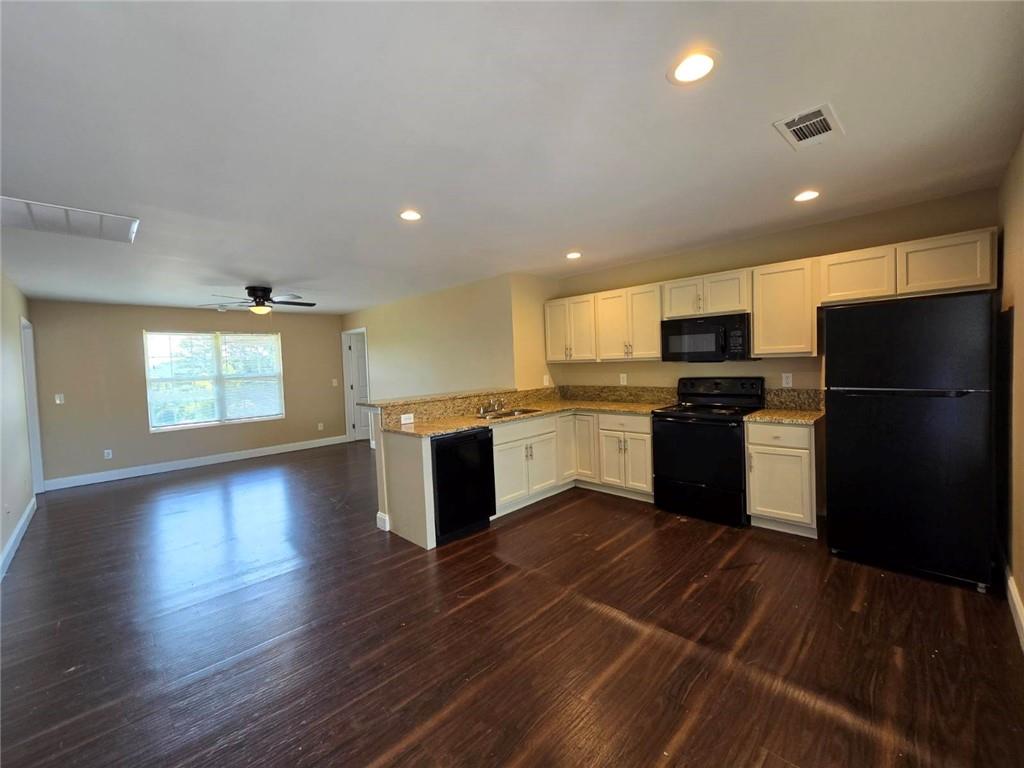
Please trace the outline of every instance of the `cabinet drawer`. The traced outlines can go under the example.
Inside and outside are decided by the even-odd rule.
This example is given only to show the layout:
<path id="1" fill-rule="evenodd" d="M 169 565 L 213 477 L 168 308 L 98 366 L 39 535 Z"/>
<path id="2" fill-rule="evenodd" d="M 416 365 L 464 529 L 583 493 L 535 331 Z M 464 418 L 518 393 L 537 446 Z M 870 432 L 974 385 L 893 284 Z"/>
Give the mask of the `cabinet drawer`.
<path id="1" fill-rule="evenodd" d="M 635 415 L 603 414 L 599 414 L 599 430 L 631 432 L 635 433 L 648 434 L 651 432 L 651 420 L 649 416 Z"/>
<path id="2" fill-rule="evenodd" d="M 491 426 L 494 446 L 521 439 L 525 439 L 548 433 L 555 432 L 557 425 L 555 416 L 546 416 L 544 417 L 527 419 L 511 423 L 494 425 L 488 425 L 486 421 L 482 420 L 482 426 Z"/>
<path id="3" fill-rule="evenodd" d="M 747 423 L 747 437 L 749 443 L 756 444 L 794 448 L 811 448 L 811 427 L 775 424 Z"/>

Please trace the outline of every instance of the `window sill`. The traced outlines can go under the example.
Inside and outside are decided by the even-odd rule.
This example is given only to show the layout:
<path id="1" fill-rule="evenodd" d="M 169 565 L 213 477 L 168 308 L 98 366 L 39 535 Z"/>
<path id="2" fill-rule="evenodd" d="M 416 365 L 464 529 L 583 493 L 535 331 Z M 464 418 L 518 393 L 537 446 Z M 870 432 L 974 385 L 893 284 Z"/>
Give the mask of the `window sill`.
<path id="1" fill-rule="evenodd" d="M 194 429 L 252 423 L 282 420 L 286 417 L 282 414 L 273 416 L 205 422 L 161 427 L 150 427 L 148 431 L 152 434 L 181 431 Z"/>

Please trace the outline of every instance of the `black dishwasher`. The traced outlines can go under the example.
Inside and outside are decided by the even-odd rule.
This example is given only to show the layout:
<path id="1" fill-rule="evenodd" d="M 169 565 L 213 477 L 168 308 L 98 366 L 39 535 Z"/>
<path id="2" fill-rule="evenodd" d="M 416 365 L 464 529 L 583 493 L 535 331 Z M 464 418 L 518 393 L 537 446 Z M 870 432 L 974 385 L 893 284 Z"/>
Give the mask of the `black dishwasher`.
<path id="1" fill-rule="evenodd" d="M 496 513 L 492 433 L 490 428 L 479 428 L 431 438 L 436 536 L 436 543 L 440 545 L 488 527 L 490 517 Z"/>

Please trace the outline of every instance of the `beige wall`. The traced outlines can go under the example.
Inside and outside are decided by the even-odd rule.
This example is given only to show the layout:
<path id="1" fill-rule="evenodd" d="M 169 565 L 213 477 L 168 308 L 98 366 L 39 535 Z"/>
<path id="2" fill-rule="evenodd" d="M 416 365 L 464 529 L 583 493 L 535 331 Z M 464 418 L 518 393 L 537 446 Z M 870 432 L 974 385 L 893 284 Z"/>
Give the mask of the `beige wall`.
<path id="1" fill-rule="evenodd" d="M 550 373 L 546 358 L 543 302 L 559 294 L 560 286 L 559 280 L 527 275 L 510 275 L 515 388 L 522 390 L 545 386 L 545 379 Z"/>
<path id="2" fill-rule="evenodd" d="M 1012 399 L 1013 403 L 1011 461 L 1011 565 L 1015 581 L 1020 591 L 1024 594 L 1024 305 L 1015 308 L 1013 362 L 1014 375 Z M 1024 134 L 1010 164 L 1000 191 L 1000 217 L 1003 230 L 1003 308 L 1014 306 L 1018 297 L 1024 302 Z"/>
<path id="3" fill-rule="evenodd" d="M 596 271 L 562 279 L 558 296 L 568 296 L 798 258 L 810 257 L 922 237 L 995 225 L 998 221 L 998 190 L 985 190 L 754 238 L 688 249 L 675 254 Z M 653 362 L 611 363 L 559 363 L 550 365 L 555 384 L 619 384 L 619 373 L 627 373 L 629 385 L 674 386 L 680 376 L 731 375 L 764 376 L 769 387 L 781 387 L 781 373 L 793 373 L 793 385 L 798 388 L 823 386 L 822 358 L 788 358 L 717 364 L 692 364 Z"/>
<path id="4" fill-rule="evenodd" d="M 998 223 L 998 190 L 992 189 L 968 193 L 879 212 L 751 238 L 688 249 L 674 254 L 595 271 L 563 279 L 560 294 L 565 296 L 592 292 L 799 258 L 809 257 L 994 225 Z"/>
<path id="5" fill-rule="evenodd" d="M 30 304 L 35 335 L 45 478 L 49 479 L 344 435 L 345 427 L 340 335 L 337 316 L 278 312 L 264 318 L 242 311 L 219 313 L 215 311 L 33 300 Z M 223 425 L 158 433 L 149 433 L 143 350 L 143 331 L 204 331 L 277 332 L 281 333 L 286 419 Z M 54 404 L 54 393 L 65 393 L 65 405 Z M 113 449 L 113 460 L 102 459 L 105 448 Z M 324 431 L 317 431 L 317 422 L 324 422 Z M 338 379 L 339 387 L 332 387 L 332 379 Z"/>
<path id="6" fill-rule="evenodd" d="M 515 387 L 510 276 L 504 275 L 347 314 L 341 318 L 341 330 L 367 329 L 370 390 L 372 400 L 458 391 Z"/>
<path id="7" fill-rule="evenodd" d="M 3 510 L 0 543 L 0 549 L 6 546 L 33 496 L 21 345 L 21 318 L 29 316 L 26 300 L 15 285 L 0 274 L 0 351 L 2 410 L 0 414 L 0 431 L 2 438 L 0 449 L 0 498 Z"/>

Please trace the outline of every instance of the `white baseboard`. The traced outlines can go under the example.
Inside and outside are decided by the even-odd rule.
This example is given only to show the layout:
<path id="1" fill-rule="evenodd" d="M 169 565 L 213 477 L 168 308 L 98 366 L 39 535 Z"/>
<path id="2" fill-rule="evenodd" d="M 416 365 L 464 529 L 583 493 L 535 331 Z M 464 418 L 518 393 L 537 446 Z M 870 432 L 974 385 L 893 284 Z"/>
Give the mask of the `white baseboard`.
<path id="1" fill-rule="evenodd" d="M 390 523 L 388 515 L 387 515 L 382 512 L 378 511 L 376 517 L 376 522 L 378 529 L 386 532 L 390 530 Z"/>
<path id="2" fill-rule="evenodd" d="M 3 549 L 2 558 L 0 558 L 0 580 L 5 575 L 9 567 L 36 510 L 37 506 L 35 494 L 33 495 L 17 523 L 8 542 Z"/>
<path id="3" fill-rule="evenodd" d="M 49 479 L 44 482 L 44 490 L 48 491 L 130 478 L 241 460 L 355 441 L 355 437 L 344 435 L 297 442 L 165 462 L 121 468 L 108 471 Z"/>
<path id="4" fill-rule="evenodd" d="M 816 527 L 807 526 L 754 516 L 751 516 L 751 526 L 757 528 L 761 528 L 814 539 L 818 538 Z"/>
<path id="5" fill-rule="evenodd" d="M 1007 597 L 1013 619 L 1022 648 L 1024 651 L 1024 603 L 1011 571 L 1008 567 L 1006 571 L 1007 579 Z"/>

